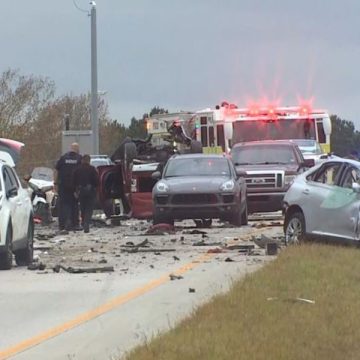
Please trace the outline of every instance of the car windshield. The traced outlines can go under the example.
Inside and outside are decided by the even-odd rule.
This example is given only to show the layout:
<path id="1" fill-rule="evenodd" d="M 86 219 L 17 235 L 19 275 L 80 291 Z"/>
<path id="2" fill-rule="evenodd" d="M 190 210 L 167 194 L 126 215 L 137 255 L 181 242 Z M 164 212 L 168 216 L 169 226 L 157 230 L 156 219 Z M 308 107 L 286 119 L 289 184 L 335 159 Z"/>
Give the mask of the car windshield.
<path id="1" fill-rule="evenodd" d="M 169 162 L 165 172 L 164 177 L 191 176 L 230 176 L 230 170 L 228 162 L 225 158 L 186 158 L 180 159 L 174 159 Z"/>
<path id="2" fill-rule="evenodd" d="M 322 152 L 320 147 L 318 143 L 314 140 L 309 140 L 303 139 L 305 140 L 298 139 L 300 140 L 295 139 L 297 140 L 291 140 L 295 143 L 296 143 L 303 154 L 321 154 Z"/>
<path id="3" fill-rule="evenodd" d="M 250 146 L 245 146 L 235 147 L 232 151 L 232 158 L 235 165 L 258 164 L 283 164 L 296 163 L 295 155 L 293 150 L 291 146 L 277 145 L 252 145 Z"/>
<path id="4" fill-rule="evenodd" d="M 100 158 L 99 158 L 97 159 L 91 159 L 91 165 L 95 167 L 107 165 L 110 165 L 111 163 L 109 159 L 103 158 L 104 159 Z"/>

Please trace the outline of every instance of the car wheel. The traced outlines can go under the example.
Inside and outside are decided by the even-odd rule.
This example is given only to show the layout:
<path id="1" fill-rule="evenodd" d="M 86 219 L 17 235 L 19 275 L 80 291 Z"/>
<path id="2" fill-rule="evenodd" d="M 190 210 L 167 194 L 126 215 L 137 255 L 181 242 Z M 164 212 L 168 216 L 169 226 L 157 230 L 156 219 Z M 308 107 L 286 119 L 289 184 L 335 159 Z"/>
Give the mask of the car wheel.
<path id="1" fill-rule="evenodd" d="M 242 224 L 242 215 L 240 207 L 239 208 L 232 216 L 230 220 L 230 224 L 234 225 L 235 226 L 240 227 Z"/>
<path id="2" fill-rule="evenodd" d="M 247 225 L 248 223 L 248 213 L 247 204 L 245 204 L 245 208 L 241 215 L 241 225 Z"/>
<path id="3" fill-rule="evenodd" d="M 8 226 L 6 234 L 6 239 L 5 250 L 4 252 L 0 254 L 0 270 L 7 270 L 11 269 L 12 265 L 12 231 L 11 226 Z"/>
<path id="4" fill-rule="evenodd" d="M 30 219 L 28 227 L 27 236 L 27 245 L 25 249 L 21 249 L 16 251 L 15 254 L 15 260 L 17 265 L 20 266 L 26 266 L 32 263 L 33 259 L 33 251 L 34 229 L 34 224 L 32 219 Z"/>
<path id="5" fill-rule="evenodd" d="M 299 212 L 295 212 L 295 213 L 290 214 L 288 218 L 286 219 L 285 220 L 285 241 L 286 245 L 298 244 L 305 240 L 305 236 L 306 230 L 305 225 L 305 221 L 303 213 Z"/>

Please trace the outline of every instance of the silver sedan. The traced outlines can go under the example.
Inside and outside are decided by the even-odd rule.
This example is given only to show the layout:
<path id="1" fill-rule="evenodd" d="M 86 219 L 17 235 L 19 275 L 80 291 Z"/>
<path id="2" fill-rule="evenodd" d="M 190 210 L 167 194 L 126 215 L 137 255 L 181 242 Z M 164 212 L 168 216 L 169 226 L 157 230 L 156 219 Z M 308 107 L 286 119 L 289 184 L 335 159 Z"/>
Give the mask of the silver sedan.
<path id="1" fill-rule="evenodd" d="M 296 178 L 284 197 L 284 207 L 285 213 L 284 230 L 286 243 L 297 243 L 304 239 L 319 238 L 324 238 L 328 240 L 338 240 L 351 242 L 360 241 L 360 162 L 348 159 L 336 158 L 327 161 L 307 171 Z"/>

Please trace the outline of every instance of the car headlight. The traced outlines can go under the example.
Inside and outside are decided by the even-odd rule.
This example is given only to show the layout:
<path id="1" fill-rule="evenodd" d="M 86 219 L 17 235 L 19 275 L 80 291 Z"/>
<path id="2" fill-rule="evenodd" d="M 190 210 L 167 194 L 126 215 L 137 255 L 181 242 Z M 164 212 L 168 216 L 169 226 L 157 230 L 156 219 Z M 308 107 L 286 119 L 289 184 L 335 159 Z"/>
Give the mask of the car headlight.
<path id="1" fill-rule="evenodd" d="M 284 178 L 285 185 L 290 185 L 294 180 L 296 176 L 297 175 L 285 175 L 285 180 Z"/>
<path id="2" fill-rule="evenodd" d="M 162 182 L 158 182 L 156 186 L 157 191 L 162 193 L 167 192 L 169 191 L 169 187 L 166 183 Z"/>
<path id="3" fill-rule="evenodd" d="M 234 190 L 235 184 L 236 183 L 232 180 L 229 180 L 225 182 L 220 186 L 220 189 L 223 191 L 230 191 Z"/>

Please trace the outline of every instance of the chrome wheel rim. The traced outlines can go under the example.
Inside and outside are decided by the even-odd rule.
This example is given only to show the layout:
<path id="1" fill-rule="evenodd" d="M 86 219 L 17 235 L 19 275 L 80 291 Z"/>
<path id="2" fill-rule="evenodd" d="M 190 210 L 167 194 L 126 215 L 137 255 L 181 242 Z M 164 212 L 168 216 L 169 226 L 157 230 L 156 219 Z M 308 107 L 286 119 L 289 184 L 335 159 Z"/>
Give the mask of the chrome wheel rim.
<path id="1" fill-rule="evenodd" d="M 292 218 L 289 222 L 286 229 L 286 243 L 289 244 L 299 244 L 302 236 L 303 234 L 303 230 L 302 225 L 299 219 L 297 218 Z"/>

